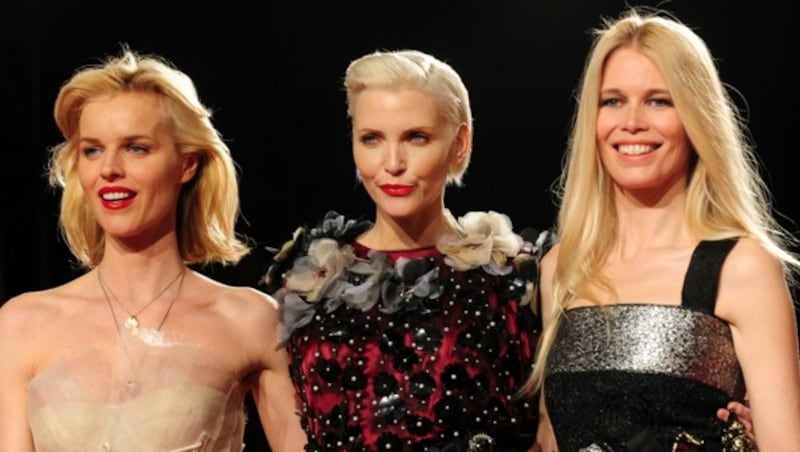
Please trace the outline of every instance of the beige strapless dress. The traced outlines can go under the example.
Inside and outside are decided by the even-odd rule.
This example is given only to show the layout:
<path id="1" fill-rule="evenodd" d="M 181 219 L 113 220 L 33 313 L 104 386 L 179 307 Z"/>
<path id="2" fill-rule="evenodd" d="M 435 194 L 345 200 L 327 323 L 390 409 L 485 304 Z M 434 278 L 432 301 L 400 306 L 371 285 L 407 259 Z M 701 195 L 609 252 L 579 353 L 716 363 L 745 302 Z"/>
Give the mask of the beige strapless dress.
<path id="1" fill-rule="evenodd" d="M 244 404 L 246 388 L 238 383 L 238 377 L 214 364 L 220 360 L 187 344 L 167 343 L 157 336 L 155 341 L 146 340 L 128 350 L 145 351 L 140 357 L 121 349 L 111 363 L 97 363 L 97 351 L 89 347 L 78 353 L 60 359 L 34 378 L 29 385 L 28 417 L 36 452 L 170 452 L 187 451 L 240 452 L 245 448 L 243 443 L 245 420 Z"/>

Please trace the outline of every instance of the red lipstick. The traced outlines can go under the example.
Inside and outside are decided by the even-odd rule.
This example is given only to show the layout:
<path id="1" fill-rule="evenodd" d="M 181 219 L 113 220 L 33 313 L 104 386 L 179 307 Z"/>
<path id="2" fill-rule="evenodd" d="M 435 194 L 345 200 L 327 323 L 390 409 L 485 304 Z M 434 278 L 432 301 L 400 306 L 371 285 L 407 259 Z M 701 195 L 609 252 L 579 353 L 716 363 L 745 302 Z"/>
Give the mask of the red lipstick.
<path id="1" fill-rule="evenodd" d="M 107 209 L 116 210 L 122 209 L 132 204 L 137 192 L 125 187 L 117 186 L 107 186 L 100 189 L 98 192 L 102 205 Z"/>
<path id="2" fill-rule="evenodd" d="M 390 196 L 394 196 L 398 197 L 405 196 L 409 194 L 413 191 L 414 187 L 410 185 L 390 184 L 384 184 L 379 186 L 383 192 Z"/>

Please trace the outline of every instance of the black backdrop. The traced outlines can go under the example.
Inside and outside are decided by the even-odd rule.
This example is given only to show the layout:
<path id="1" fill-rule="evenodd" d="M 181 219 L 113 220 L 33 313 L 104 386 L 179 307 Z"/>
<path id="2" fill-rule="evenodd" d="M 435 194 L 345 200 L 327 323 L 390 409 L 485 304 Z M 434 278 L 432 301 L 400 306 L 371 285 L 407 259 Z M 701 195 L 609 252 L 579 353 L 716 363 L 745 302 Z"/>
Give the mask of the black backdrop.
<path id="1" fill-rule="evenodd" d="M 788 3 L 775 1 L 688 0 L 627 2 L 622 0 L 388 1 L 295 0 L 291 2 L 184 1 L 88 2 L 51 0 L 18 0 L 0 5 L 0 89 L 3 111 L 2 130 L 0 269 L 0 302 L 24 291 L 48 288 L 78 275 L 57 229 L 57 193 L 47 187 L 44 171 L 48 148 L 60 140 L 50 112 L 59 86 L 78 67 L 119 51 L 120 44 L 166 56 L 194 78 L 203 101 L 215 111 L 214 119 L 240 166 L 242 220 L 238 229 L 262 246 L 282 243 L 299 223 L 313 221 L 332 208 L 351 215 L 371 215 L 368 199 L 355 182 L 341 79 L 349 60 L 376 49 L 416 48 L 430 52 L 454 65 L 470 89 L 475 119 L 474 154 L 465 187 L 449 190 L 446 203 L 456 216 L 470 210 L 496 210 L 509 214 L 516 228 L 550 226 L 555 210 L 549 189 L 558 173 L 573 108 L 573 95 L 590 41 L 589 29 L 599 24 L 600 16 L 615 16 L 627 4 L 660 5 L 696 29 L 712 49 L 724 80 L 737 92 L 736 102 L 744 110 L 783 224 L 796 233 L 800 207 L 794 187 L 798 92 L 788 65 L 797 57 L 795 29 L 790 28 Z M 227 283 L 257 285 L 268 255 L 259 248 L 236 268 L 209 267 L 200 270 Z M 249 423 L 248 450 L 267 449 L 255 422 Z"/>

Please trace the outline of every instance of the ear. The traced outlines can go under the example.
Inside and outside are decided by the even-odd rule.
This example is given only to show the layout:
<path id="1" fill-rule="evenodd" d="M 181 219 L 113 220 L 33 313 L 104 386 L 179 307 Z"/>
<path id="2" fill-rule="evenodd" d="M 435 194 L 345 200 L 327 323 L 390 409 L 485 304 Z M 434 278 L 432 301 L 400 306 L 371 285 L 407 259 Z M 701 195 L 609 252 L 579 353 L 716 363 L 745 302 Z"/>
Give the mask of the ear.
<path id="1" fill-rule="evenodd" d="M 462 123 L 458 127 L 456 134 L 453 140 L 451 152 L 451 160 L 450 162 L 451 166 L 458 168 L 468 158 L 472 145 L 472 135 L 470 130 L 466 124 Z"/>
<path id="2" fill-rule="evenodd" d="M 189 152 L 181 155 L 183 169 L 182 167 L 181 183 L 185 183 L 189 181 L 194 177 L 198 170 L 200 159 L 199 153 L 195 152 Z"/>

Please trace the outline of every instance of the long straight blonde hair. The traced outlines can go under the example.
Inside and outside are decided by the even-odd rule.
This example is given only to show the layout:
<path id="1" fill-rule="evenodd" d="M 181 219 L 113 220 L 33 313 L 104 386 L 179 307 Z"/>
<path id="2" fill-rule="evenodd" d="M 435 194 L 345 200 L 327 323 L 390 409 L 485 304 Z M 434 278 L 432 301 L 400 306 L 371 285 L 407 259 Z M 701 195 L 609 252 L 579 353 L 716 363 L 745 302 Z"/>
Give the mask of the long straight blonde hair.
<path id="1" fill-rule="evenodd" d="M 690 229 L 697 239 L 718 239 L 737 236 L 754 237 L 786 264 L 788 278 L 789 268 L 798 266 L 798 259 L 788 249 L 796 242 L 777 222 L 772 212 L 769 193 L 760 175 L 758 162 L 749 141 L 743 120 L 720 79 L 714 60 L 704 41 L 691 28 L 661 10 L 631 8 L 616 19 L 603 19 L 601 28 L 593 30 L 595 38 L 584 67 L 570 139 L 557 191 L 561 202 L 557 220 L 559 251 L 553 282 L 553 303 L 550 322 L 541 336 L 534 370 L 524 389 L 529 393 L 537 391 L 543 383 L 547 359 L 566 306 L 577 297 L 597 301 L 598 297 L 588 288 L 593 285 L 613 292 L 613 288 L 599 273 L 616 233 L 617 220 L 610 177 L 602 166 L 597 148 L 596 127 L 603 69 L 608 56 L 620 47 L 632 48 L 646 55 L 661 71 L 693 149 L 693 161 L 688 179 L 685 214 Z"/>

